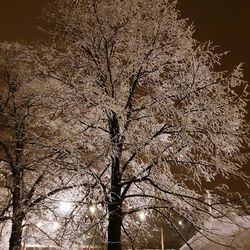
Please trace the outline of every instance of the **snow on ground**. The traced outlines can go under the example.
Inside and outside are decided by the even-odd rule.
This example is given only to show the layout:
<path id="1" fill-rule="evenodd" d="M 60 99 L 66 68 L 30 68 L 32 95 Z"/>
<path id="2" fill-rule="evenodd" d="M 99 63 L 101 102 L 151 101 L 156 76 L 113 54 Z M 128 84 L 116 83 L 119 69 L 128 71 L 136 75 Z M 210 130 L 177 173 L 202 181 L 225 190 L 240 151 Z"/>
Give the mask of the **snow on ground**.
<path id="1" fill-rule="evenodd" d="M 211 234 L 206 233 L 204 230 L 198 233 L 189 240 L 188 242 L 194 250 L 226 250 L 233 249 L 226 246 L 231 246 L 238 250 L 250 250 L 250 216 L 244 216 L 242 217 L 238 217 L 232 221 L 228 219 L 222 219 L 212 220 L 208 222 L 204 227 L 209 230 Z M 185 243 L 179 250 L 189 250 L 190 248 Z M 205 237 L 208 236 L 211 240 Z"/>

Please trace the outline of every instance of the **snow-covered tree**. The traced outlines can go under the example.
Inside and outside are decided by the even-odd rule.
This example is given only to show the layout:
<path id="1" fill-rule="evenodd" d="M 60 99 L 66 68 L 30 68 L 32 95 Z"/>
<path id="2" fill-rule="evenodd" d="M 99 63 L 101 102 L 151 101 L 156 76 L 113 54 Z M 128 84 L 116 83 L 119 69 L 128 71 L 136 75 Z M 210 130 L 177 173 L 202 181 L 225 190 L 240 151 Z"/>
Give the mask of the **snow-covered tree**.
<path id="1" fill-rule="evenodd" d="M 88 204 L 94 203 L 102 209 L 99 221 L 106 232 L 108 250 L 121 250 L 121 236 L 123 232 L 132 241 L 130 230 L 136 228 L 139 211 L 152 216 L 159 213 L 176 231 L 175 218 L 183 218 L 198 231 L 213 210 L 212 216 L 230 215 L 233 206 L 228 202 L 223 202 L 218 191 L 211 201 L 206 202 L 204 186 L 206 182 L 212 182 L 219 176 L 226 179 L 236 177 L 246 182 L 248 178 L 239 170 L 247 159 L 246 155 L 241 154 L 241 150 L 248 146 L 246 118 L 246 84 L 242 79 L 242 71 L 240 66 L 231 72 L 218 72 L 214 69 L 220 62 L 221 54 L 216 53 L 211 43 L 200 44 L 192 38 L 193 30 L 178 14 L 175 1 L 161 0 L 157 1 L 143 0 L 78 0 L 58 0 L 50 15 L 52 40 L 51 46 L 41 46 L 30 58 L 43 79 L 53 79 L 60 87 L 62 92 L 59 96 L 63 129 L 58 122 L 58 134 L 65 136 L 65 141 L 59 146 L 64 147 L 66 153 L 62 163 L 73 169 L 78 176 L 78 185 L 84 185 L 87 194 L 84 201 Z M 214 189 L 222 190 L 225 185 L 219 186 Z"/>
<path id="2" fill-rule="evenodd" d="M 38 125 L 42 121 L 37 119 L 40 115 L 35 115 L 35 112 L 39 112 L 39 102 L 36 101 L 37 94 L 28 83 L 31 79 L 27 65 L 22 64 L 20 54 L 22 47 L 17 44 L 7 44 L 5 43 L 1 45 L 1 83 L 4 84 L 4 92 L 1 96 L 1 137 L 0 141 L 1 153 L 1 187 L 5 195 L 5 199 L 1 201 L 1 206 L 0 217 L 1 223 L 11 219 L 10 242 L 9 249 L 20 249 L 21 245 L 23 228 L 27 215 L 34 205 L 32 200 L 37 194 L 37 187 L 44 184 L 44 178 L 47 170 L 48 158 L 53 154 L 49 149 L 42 146 L 43 133 L 47 132 Z M 37 122 L 32 124 L 32 120 Z"/>
<path id="3" fill-rule="evenodd" d="M 25 237 L 25 233 L 31 230 L 42 232 L 42 228 L 38 227 L 37 223 L 43 219 L 48 224 L 47 219 L 52 224 L 60 218 L 58 210 L 60 201 L 63 197 L 59 193 L 73 188 L 68 176 L 64 178 L 65 174 L 58 163 L 63 156 L 64 152 L 57 146 L 55 140 L 51 140 L 55 135 L 54 123 L 56 123 L 56 119 L 52 119 L 57 111 L 55 105 L 53 109 L 50 104 L 52 96 L 47 93 L 51 91 L 51 87 L 36 80 L 36 72 L 33 67 L 24 60 L 26 48 L 18 44 L 14 44 L 2 43 L 0 47 L 0 68 L 1 84 L 3 84 L 3 94 L 1 94 L 0 107 L 0 188 L 1 193 L 0 202 L 0 218 L 1 236 L 9 239 L 0 239 L 0 241 L 9 241 L 9 249 L 14 250 L 21 249 L 21 245 Z M 54 240 L 57 244 L 56 234 L 50 236 L 50 240 Z M 7 245 L 3 248 L 7 249 Z"/>

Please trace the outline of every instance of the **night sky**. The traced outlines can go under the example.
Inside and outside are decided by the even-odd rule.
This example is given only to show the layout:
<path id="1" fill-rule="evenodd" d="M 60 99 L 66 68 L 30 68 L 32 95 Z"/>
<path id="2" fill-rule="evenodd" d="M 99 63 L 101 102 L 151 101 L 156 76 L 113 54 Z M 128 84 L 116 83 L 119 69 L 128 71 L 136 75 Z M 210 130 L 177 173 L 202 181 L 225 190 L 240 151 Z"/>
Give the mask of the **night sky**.
<path id="1" fill-rule="evenodd" d="M 219 52 L 230 51 L 230 53 L 223 59 L 221 69 L 225 69 L 232 70 L 232 68 L 241 62 L 245 62 L 244 66 L 245 80 L 250 81 L 250 0 L 179 0 L 178 8 L 181 12 L 182 17 L 189 18 L 189 22 L 194 24 L 196 28 L 195 38 L 200 41 L 205 41 L 209 40 L 213 41 L 215 45 L 219 45 Z M 43 14 L 43 9 L 50 0 L 0 0 L 0 41 L 19 41 L 23 40 L 30 41 L 38 40 L 44 37 L 43 32 L 36 27 L 43 24 L 42 18 Z"/>
<path id="2" fill-rule="evenodd" d="M 181 11 L 183 17 L 187 17 L 190 19 L 190 23 L 194 23 L 196 27 L 195 37 L 200 41 L 205 41 L 209 40 L 213 41 L 215 45 L 219 45 L 219 51 L 230 51 L 230 53 L 224 58 L 222 67 L 229 70 L 231 69 L 241 62 L 244 62 L 245 79 L 250 83 L 250 8 L 250 0 L 179 0 L 179 8 Z"/>
<path id="3" fill-rule="evenodd" d="M 178 6 L 183 18 L 189 17 L 190 23 L 194 23 L 196 27 L 195 39 L 196 38 L 201 41 L 205 41 L 209 40 L 213 41 L 215 45 L 220 45 L 219 51 L 230 51 L 230 53 L 223 61 L 223 69 L 231 69 L 240 62 L 244 62 L 245 79 L 250 82 L 250 0 L 179 0 Z M 42 24 L 42 10 L 50 0 L 0 0 L 0 41 L 29 40 L 39 40 L 44 34 L 36 27 Z"/>

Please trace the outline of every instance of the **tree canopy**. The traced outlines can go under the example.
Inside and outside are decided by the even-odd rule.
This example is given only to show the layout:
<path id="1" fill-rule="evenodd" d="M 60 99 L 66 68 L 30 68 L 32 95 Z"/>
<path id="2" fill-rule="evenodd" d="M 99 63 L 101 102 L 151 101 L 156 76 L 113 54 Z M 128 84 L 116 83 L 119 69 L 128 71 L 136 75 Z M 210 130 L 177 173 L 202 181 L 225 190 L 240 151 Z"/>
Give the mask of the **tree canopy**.
<path id="1" fill-rule="evenodd" d="M 205 221 L 212 216 L 228 216 L 234 211 L 231 202 L 225 202 L 225 196 L 220 196 L 226 185 L 213 185 L 217 192 L 209 203 L 205 199 L 204 183 L 213 181 L 219 176 L 227 179 L 235 176 L 248 184 L 247 176 L 240 170 L 249 157 L 241 151 L 249 146 L 247 134 L 249 130 L 245 119 L 247 97 L 246 84 L 242 79 L 241 65 L 231 72 L 218 72 L 216 68 L 223 54 L 216 53 L 213 45 L 209 42 L 201 44 L 192 37 L 195 30 L 179 17 L 175 1 L 158 0 L 153 2 L 148 0 L 81 0 L 57 0 L 49 15 L 50 25 L 50 44 L 35 46 L 26 51 L 26 62 L 31 64 L 36 78 L 50 85 L 52 97 L 49 112 L 53 111 L 53 116 L 48 117 L 48 125 L 55 129 L 51 139 L 61 156 L 56 159 L 58 164 L 68 171 L 62 178 L 74 177 L 67 182 L 79 187 L 81 199 L 74 201 L 85 211 L 93 202 L 99 210 L 97 224 L 104 233 L 104 240 L 110 249 L 121 249 L 121 234 L 125 235 L 133 248 L 133 231 L 137 226 L 138 212 L 143 211 L 151 217 L 159 215 L 177 231 L 176 218 L 184 218 L 195 230 L 200 230 Z"/>

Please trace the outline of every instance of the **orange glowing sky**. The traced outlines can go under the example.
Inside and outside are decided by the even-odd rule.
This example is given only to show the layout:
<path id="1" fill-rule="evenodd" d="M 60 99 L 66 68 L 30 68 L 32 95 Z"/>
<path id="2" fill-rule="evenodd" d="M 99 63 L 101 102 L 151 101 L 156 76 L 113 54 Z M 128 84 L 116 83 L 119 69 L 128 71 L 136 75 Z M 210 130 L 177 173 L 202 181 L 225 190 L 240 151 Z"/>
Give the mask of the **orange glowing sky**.
<path id="1" fill-rule="evenodd" d="M 235 65 L 243 61 L 245 64 L 244 68 L 246 74 L 246 78 L 250 83 L 250 0 L 245 0 L 179 0 L 178 6 L 181 11 L 183 17 L 189 17 L 190 21 L 194 22 L 196 29 L 195 37 L 202 41 L 211 40 L 220 45 L 222 51 L 232 51 L 223 62 L 226 68 L 230 69 Z M 47 3 L 54 0 L 0 0 L 0 41 L 29 40 L 39 40 L 42 36 L 42 32 L 36 27 L 42 24 L 42 9 L 45 8 Z"/>

